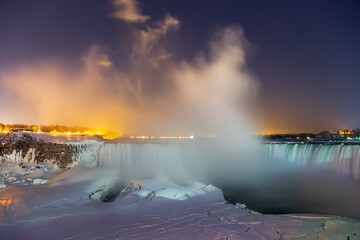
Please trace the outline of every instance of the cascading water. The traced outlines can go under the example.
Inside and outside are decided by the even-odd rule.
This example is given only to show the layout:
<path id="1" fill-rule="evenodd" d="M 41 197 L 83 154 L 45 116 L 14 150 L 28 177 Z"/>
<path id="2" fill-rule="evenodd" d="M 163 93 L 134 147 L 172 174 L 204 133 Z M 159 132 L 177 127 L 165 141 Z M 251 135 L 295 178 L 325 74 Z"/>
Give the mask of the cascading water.
<path id="1" fill-rule="evenodd" d="M 112 143 L 110 144 L 104 144 L 101 149 L 99 160 L 99 166 L 103 167 L 118 168 L 120 174 L 129 177 L 138 177 L 142 175 L 150 175 L 157 176 L 164 175 L 182 174 L 186 173 L 185 168 L 189 163 L 194 165 L 197 160 L 194 156 L 194 152 L 190 146 L 195 144 L 171 143 Z M 275 144 L 264 144 L 266 152 L 269 158 L 274 164 L 284 162 L 301 167 L 306 167 L 326 170 L 335 172 L 342 175 L 348 176 L 356 180 L 360 180 L 360 145 L 328 144 L 295 144 L 277 143 Z"/>
<path id="2" fill-rule="evenodd" d="M 100 148 L 99 162 L 99 166 L 105 168 L 117 168 L 121 177 L 129 178 L 132 179 L 141 177 L 176 176 L 181 174 L 185 174 L 184 167 L 184 163 L 183 159 L 186 158 L 186 155 L 188 144 L 152 143 L 111 143 L 109 144 L 105 144 Z"/>
<path id="3" fill-rule="evenodd" d="M 315 168 L 321 168 L 338 173 L 342 175 L 348 176 L 356 180 L 360 180 L 360 145 L 329 144 L 266 144 L 267 151 L 271 159 L 278 161 L 285 161 L 300 166 Z"/>
<path id="4" fill-rule="evenodd" d="M 219 141 L 194 141 L 190 142 L 164 143 L 106 143 L 101 146 L 99 157 L 99 166 L 105 168 L 117 168 L 120 176 L 130 179 L 148 177 L 168 177 L 186 181 L 195 179 L 198 181 L 209 182 L 215 179 L 224 181 L 228 179 L 231 181 L 235 178 L 248 174 L 245 170 L 253 166 L 256 161 L 252 161 L 251 154 L 253 152 L 252 148 L 245 144 L 246 150 L 240 145 L 237 149 L 230 144 L 226 144 Z"/>

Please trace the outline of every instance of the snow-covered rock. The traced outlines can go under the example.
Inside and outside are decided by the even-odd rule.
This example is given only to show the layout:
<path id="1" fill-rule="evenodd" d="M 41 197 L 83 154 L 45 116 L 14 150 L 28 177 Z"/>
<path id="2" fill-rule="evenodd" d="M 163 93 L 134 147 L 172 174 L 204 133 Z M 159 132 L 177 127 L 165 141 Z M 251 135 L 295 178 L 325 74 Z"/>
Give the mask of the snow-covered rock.
<path id="1" fill-rule="evenodd" d="M 75 145 L 79 150 L 79 152 L 73 156 L 73 162 L 69 164 L 64 168 L 59 168 L 57 160 L 53 159 L 46 159 L 38 164 L 35 157 L 36 149 L 30 148 L 27 152 L 24 157 L 22 151 L 16 152 L 15 150 L 10 154 L 1 157 L 0 166 L 0 181 L 5 182 L 9 185 L 16 185 L 33 184 L 33 181 L 28 179 L 50 179 L 57 175 L 66 169 L 70 169 L 80 164 L 87 165 L 96 166 L 96 159 L 98 155 L 99 148 L 102 143 L 94 140 L 85 140 L 87 141 L 70 142 L 58 143 L 61 144 Z M 21 181 L 25 179 L 25 183 Z"/>
<path id="2" fill-rule="evenodd" d="M 35 179 L 33 182 L 33 184 L 44 184 L 45 183 L 49 181 L 45 179 Z"/>
<path id="3" fill-rule="evenodd" d="M 239 209 L 245 209 L 248 207 L 244 204 L 238 203 L 236 203 L 235 207 Z"/>
<path id="4" fill-rule="evenodd" d="M 55 162 L 47 161 L 43 163 L 36 163 L 32 161 L 29 162 L 23 161 L 18 162 L 10 160 L 5 160 L 0 162 L 0 182 L 6 182 L 6 184 L 11 186 L 32 184 L 34 178 L 43 179 L 49 179 L 58 174 L 63 170 L 58 168 L 57 164 Z"/>

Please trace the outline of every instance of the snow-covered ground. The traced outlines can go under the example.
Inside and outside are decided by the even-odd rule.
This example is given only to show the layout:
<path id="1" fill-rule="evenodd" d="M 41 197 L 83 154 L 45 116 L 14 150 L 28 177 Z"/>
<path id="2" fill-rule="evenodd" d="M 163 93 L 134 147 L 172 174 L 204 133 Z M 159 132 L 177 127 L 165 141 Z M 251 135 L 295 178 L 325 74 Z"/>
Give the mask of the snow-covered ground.
<path id="1" fill-rule="evenodd" d="M 115 200 L 111 202 L 102 202 L 100 199 L 112 194 L 121 181 L 117 172 L 111 169 L 89 168 L 83 163 L 78 166 L 60 174 L 45 184 L 22 187 L 11 186 L 6 189 L 0 190 L 0 239 L 255 239 L 356 239 L 360 229 L 360 222 L 354 219 L 331 216 L 289 214 L 285 215 L 265 215 L 250 211 L 243 205 L 239 204 L 235 206 L 225 202 L 221 190 L 210 185 L 193 182 L 185 186 L 181 186 L 164 179 L 153 179 L 141 180 L 125 183 L 124 188 Z"/>

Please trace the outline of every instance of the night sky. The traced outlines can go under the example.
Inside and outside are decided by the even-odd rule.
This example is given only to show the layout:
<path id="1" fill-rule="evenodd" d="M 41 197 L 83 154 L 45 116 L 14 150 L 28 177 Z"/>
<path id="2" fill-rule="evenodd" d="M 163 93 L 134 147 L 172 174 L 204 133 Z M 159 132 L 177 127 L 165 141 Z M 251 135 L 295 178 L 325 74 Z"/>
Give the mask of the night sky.
<path id="1" fill-rule="evenodd" d="M 89 47 L 95 44 L 108 52 L 113 65 L 125 71 L 130 68 L 129 56 L 133 50 L 133 29 L 142 27 L 145 22 L 151 26 L 168 14 L 180 21 L 177 31 L 170 31 L 160 42 L 175 62 L 190 61 L 208 49 L 210 39 L 219 31 L 224 28 L 237 25 L 242 27 L 247 42 L 246 69 L 256 82 L 258 87 L 254 94 L 255 101 L 251 103 L 252 114 L 258 125 L 258 132 L 293 132 L 345 128 L 360 128 L 360 1 L 312 1 L 279 1 L 257 0 L 246 1 L 202 0 L 141 0 L 138 6 L 140 13 L 150 18 L 135 22 L 122 21 L 112 16 L 115 7 L 112 1 L 94 0 L 64 0 L 60 1 L 46 0 L 16 0 L 12 1 L 0 0 L 0 72 L 14 75 L 19 67 L 51 61 L 60 63 L 71 71 L 78 68 L 81 63 L 79 59 L 89 51 Z M 63 123 L 56 122 L 56 118 L 46 119 L 40 114 L 33 114 L 25 99 L 19 100 L 18 95 L 8 91 L 1 83 L 4 79 L 4 75 L 0 74 L 0 122 Z M 21 113 L 17 112 L 19 102 L 27 109 Z M 150 89 L 159 83 L 151 83 L 143 86 Z"/>

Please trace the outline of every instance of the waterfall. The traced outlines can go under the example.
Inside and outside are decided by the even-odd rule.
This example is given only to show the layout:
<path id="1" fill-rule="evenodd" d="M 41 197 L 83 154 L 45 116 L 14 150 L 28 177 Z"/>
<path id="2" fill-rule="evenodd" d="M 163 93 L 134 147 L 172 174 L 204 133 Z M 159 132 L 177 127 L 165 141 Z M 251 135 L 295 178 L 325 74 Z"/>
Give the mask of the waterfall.
<path id="1" fill-rule="evenodd" d="M 185 174 L 184 165 L 184 161 L 187 157 L 187 144 L 157 143 L 108 143 L 101 146 L 99 157 L 99 167 L 108 168 L 117 168 L 120 175 L 133 178 L 140 177 L 169 176 L 180 176 L 181 174 Z"/>
<path id="2" fill-rule="evenodd" d="M 287 144 L 277 143 L 275 144 L 266 144 L 267 151 L 271 159 L 277 161 L 286 161 L 298 166 L 322 168 L 343 175 L 348 176 L 356 180 L 360 180 L 360 145 L 329 144 Z"/>
<path id="3" fill-rule="evenodd" d="M 198 160 L 193 151 L 196 144 L 166 143 L 106 143 L 101 146 L 99 156 L 99 167 L 117 168 L 120 175 L 133 178 L 144 176 L 178 176 L 183 175 L 193 168 Z M 360 180 L 360 145 L 328 144 L 295 144 L 277 143 L 275 144 L 264 144 L 265 151 L 268 155 L 269 161 L 273 161 L 277 163 L 284 161 L 298 167 L 307 167 L 321 169 L 334 172 L 343 175 L 348 176 L 356 180 Z"/>

